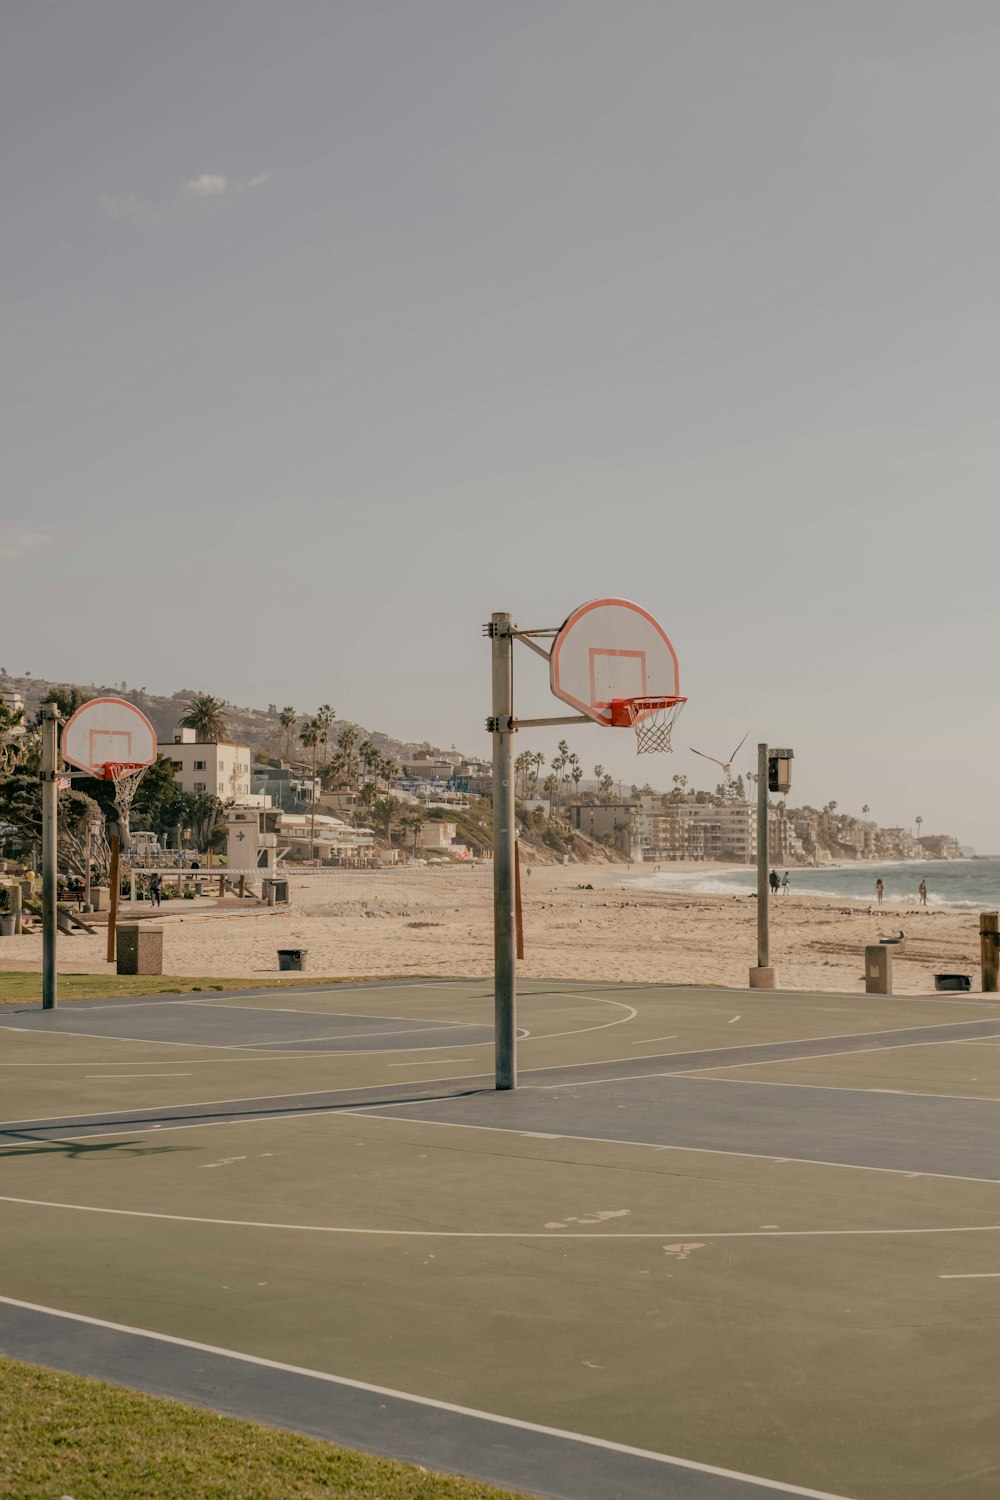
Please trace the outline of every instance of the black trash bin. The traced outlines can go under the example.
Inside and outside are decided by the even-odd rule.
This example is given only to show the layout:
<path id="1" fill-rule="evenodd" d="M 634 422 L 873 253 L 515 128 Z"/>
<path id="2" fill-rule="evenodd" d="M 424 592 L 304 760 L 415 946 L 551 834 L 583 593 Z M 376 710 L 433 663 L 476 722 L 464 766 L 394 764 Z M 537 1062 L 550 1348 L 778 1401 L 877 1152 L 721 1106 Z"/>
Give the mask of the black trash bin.
<path id="1" fill-rule="evenodd" d="M 306 962 L 308 950 L 301 948 L 277 949 L 279 971 L 304 971 L 307 966 Z"/>
<path id="2" fill-rule="evenodd" d="M 971 977 L 963 974 L 935 974 L 935 991 L 971 991 Z"/>

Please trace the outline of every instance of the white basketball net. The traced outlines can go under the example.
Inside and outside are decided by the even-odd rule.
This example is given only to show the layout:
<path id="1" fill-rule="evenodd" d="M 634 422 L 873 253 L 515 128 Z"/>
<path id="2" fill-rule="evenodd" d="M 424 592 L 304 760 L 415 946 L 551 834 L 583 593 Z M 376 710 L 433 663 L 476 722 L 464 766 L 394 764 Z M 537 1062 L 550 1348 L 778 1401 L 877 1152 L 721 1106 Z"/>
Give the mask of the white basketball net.
<path id="1" fill-rule="evenodd" d="M 130 813 L 139 782 L 147 769 L 147 765 L 133 766 L 108 763 L 104 766 L 106 778 L 114 782 L 114 803 L 122 836 L 123 853 L 127 852 L 130 833 Z"/>
<path id="2" fill-rule="evenodd" d="M 636 698 L 628 701 L 627 708 L 628 717 L 636 736 L 636 753 L 668 753 L 672 752 L 671 735 L 673 726 L 686 700 L 682 698 L 675 701 L 663 702 L 663 700 Z"/>

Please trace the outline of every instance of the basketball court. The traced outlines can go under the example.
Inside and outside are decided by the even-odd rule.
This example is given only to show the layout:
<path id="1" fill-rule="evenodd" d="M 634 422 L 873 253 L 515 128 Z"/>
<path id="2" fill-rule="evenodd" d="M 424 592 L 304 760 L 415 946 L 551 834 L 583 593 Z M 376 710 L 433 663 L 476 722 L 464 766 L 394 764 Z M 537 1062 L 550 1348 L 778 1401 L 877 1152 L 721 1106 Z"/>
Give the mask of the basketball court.
<path id="1" fill-rule="evenodd" d="M 921 1495 L 994 1496 L 1000 1453 L 994 1393 L 1000 1384 L 997 1296 L 1000 1268 L 1000 997 L 915 998 L 775 992 L 767 957 L 767 903 L 758 906 L 758 963 L 745 990 L 516 980 L 520 934 L 512 746 L 517 729 L 572 722 L 635 730 L 637 752 L 667 751 L 681 696 L 676 652 L 660 625 L 639 605 L 608 598 L 578 608 L 560 627 L 520 631 L 504 612 L 491 618 L 495 980 L 407 981 L 85 1002 L 56 1008 L 53 846 L 46 865 L 50 938 L 39 1007 L 10 1011 L 1 1023 L 4 1106 L 0 1134 L 0 1352 L 88 1374 L 422 1464 L 565 1500 L 742 1500 L 766 1494 L 889 1500 Z M 108 699 L 67 727 L 65 758 L 115 779 L 120 818 L 152 749 L 129 705 Z M 578 713 L 535 720 L 514 717 L 514 640 L 548 660 L 552 693 Z M 786 790 L 791 753 L 758 745 L 758 830 L 767 828 L 767 790 Z M 51 801 L 59 764 L 50 721 L 48 788 Z"/>
<path id="2" fill-rule="evenodd" d="M 517 1012 L 520 1088 L 494 1089 L 491 983 L 412 982 L 96 1002 L 6 1013 L 2 1030 L 0 1349 L 6 1354 L 106 1378 L 544 1495 L 651 1497 L 993 1495 L 999 1454 L 993 1393 L 1000 1381 L 995 1287 L 1000 1279 L 1000 1004 L 988 998 L 915 999 L 535 982 L 523 985 Z"/>

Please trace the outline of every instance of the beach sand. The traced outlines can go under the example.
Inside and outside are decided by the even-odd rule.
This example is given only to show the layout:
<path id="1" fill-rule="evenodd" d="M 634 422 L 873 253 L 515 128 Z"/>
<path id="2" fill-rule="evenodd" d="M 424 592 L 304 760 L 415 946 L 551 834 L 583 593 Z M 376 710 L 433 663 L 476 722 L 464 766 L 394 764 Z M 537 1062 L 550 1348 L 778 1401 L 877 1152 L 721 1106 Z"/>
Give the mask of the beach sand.
<path id="1" fill-rule="evenodd" d="M 307 948 L 308 972 L 318 977 L 410 975 L 484 978 L 492 973 L 492 885 L 489 865 L 472 869 L 451 866 L 380 872 L 307 872 L 290 868 L 292 907 L 225 909 L 179 901 L 165 902 L 158 917 L 164 929 L 164 971 L 172 975 L 255 978 L 278 973 L 278 947 Z M 756 964 L 756 899 L 752 896 L 652 892 L 629 884 L 645 867 L 535 865 L 523 877 L 525 957 L 518 970 L 524 977 L 747 987 L 749 966 Z M 855 993 L 863 990 L 863 947 L 903 928 L 908 936 L 906 951 L 894 957 L 894 991 L 899 994 L 934 993 L 934 972 L 968 972 L 979 990 L 979 914 L 938 908 L 917 912 L 905 904 L 886 903 L 876 915 L 864 906 L 793 894 L 771 899 L 771 955 L 780 988 Z M 63 973 L 114 973 L 105 960 L 105 932 L 59 938 L 58 967 Z M 42 961 L 39 935 L 0 939 L 0 970 L 38 971 Z"/>

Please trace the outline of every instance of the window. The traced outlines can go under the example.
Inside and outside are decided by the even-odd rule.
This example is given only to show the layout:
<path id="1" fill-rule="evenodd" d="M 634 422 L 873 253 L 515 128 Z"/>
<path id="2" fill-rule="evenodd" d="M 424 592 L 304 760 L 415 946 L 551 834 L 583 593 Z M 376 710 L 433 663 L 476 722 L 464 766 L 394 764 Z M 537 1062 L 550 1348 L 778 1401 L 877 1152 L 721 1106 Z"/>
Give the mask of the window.
<path id="1" fill-rule="evenodd" d="M 179 760 L 172 760 L 171 764 L 174 770 L 183 770 L 183 762 Z"/>
<path id="2" fill-rule="evenodd" d="M 206 782 L 194 782 L 194 790 L 197 792 L 206 790 Z"/>
<path id="3" fill-rule="evenodd" d="M 206 768 L 206 762 L 203 760 L 197 760 L 193 762 L 193 769 L 196 771 L 204 771 Z"/>

